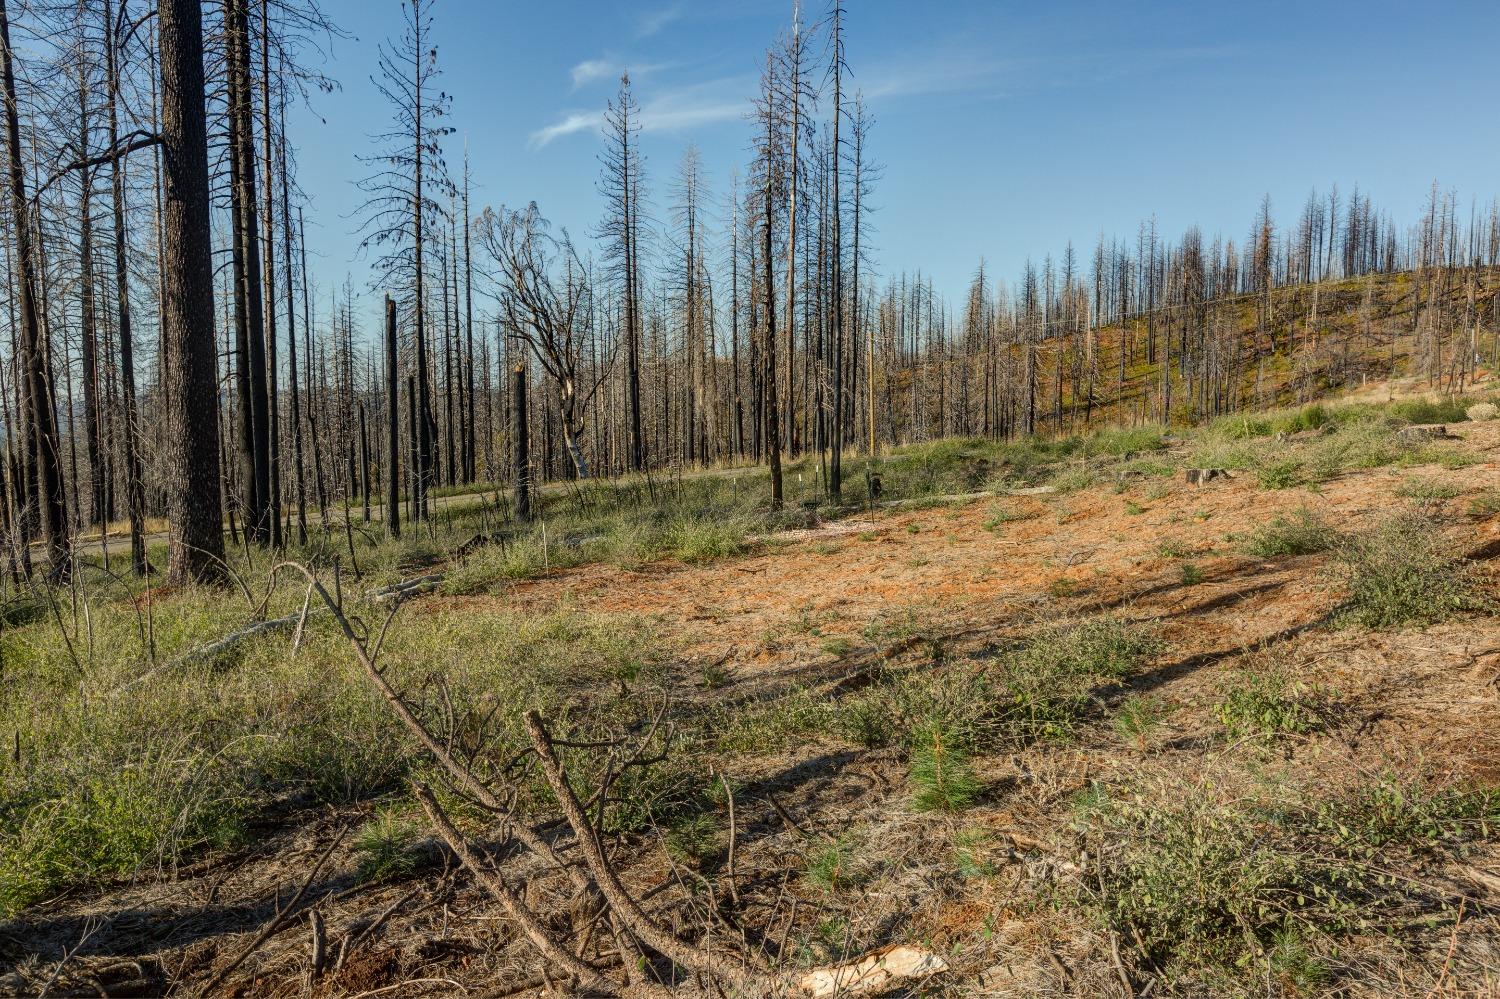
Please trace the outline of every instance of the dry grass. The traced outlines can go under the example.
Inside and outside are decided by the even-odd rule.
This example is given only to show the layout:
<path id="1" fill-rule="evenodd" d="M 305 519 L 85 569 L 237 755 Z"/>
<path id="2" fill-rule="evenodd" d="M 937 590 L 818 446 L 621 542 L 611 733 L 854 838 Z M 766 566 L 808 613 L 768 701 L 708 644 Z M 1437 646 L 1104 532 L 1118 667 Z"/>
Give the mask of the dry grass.
<path id="1" fill-rule="evenodd" d="M 624 883 L 684 928 L 732 917 L 776 960 L 803 967 L 893 942 L 922 941 L 945 955 L 953 970 L 933 986 L 998 995 L 1118 994 L 1121 974 L 1158 994 L 1357 995 L 1421 994 L 1499 979 L 1497 797 L 1499 630 L 1483 603 L 1444 603 L 1453 618 L 1384 619 L 1379 630 L 1337 627 L 1357 584 L 1336 571 L 1351 536 L 1375 546 L 1403 482 L 1433 483 L 1429 535 L 1449 553 L 1489 538 L 1444 492 L 1499 490 L 1500 425 L 1474 425 L 1406 468 L 1381 414 L 1297 411 L 1299 440 L 1221 428 L 1169 445 L 1155 429 L 1058 444 L 945 444 L 911 458 L 907 491 L 938 496 L 972 481 L 1037 484 L 1086 470 L 1100 481 L 1067 492 L 876 513 L 856 532 L 745 543 L 746 523 L 688 544 L 672 518 L 622 511 L 551 521 L 548 541 L 604 525 L 608 539 L 544 552 L 542 571 L 507 572 L 497 545 L 450 572 L 450 592 L 421 596 L 401 609 L 385 640 L 390 675 L 429 719 L 487 765 L 512 757 L 519 711 L 533 705 L 582 736 L 638 725 L 670 690 L 675 751 L 608 804 L 606 824 Z M 257 640 L 224 661 L 162 674 L 116 698 L 100 697 L 148 664 L 135 600 L 98 584 L 85 615 L 41 603 L 0 636 L 7 670 L 3 725 L 21 733 L 21 758 L 4 763 L 7 843 L 0 850 L 13 918 L 0 933 L 0 952 L 33 992 L 58 969 L 61 990 L 199 988 L 297 886 L 341 826 L 350 829 L 315 884 L 318 909 L 335 943 L 386 916 L 318 986 L 332 994 L 498 992 L 525 982 L 537 959 L 415 819 L 403 782 L 428 764 L 355 676 L 327 621 L 313 620 L 294 653 L 288 632 Z M 157 594 L 151 621 L 159 662 L 250 617 L 205 593 Z M 306 932 L 278 933 L 235 974 L 236 988 L 265 995 L 303 995 L 308 968 Z M 435 538 L 361 550 L 368 584 L 432 569 L 483 523 L 476 517 Z M 1248 471 L 1296 461 L 1317 488 L 1262 489 L 1255 473 L 1191 489 L 1172 473 L 1213 453 Z M 271 599 L 270 614 L 295 611 L 303 594 L 288 586 Z M 1466 563 L 1466 586 L 1487 595 L 1488 569 Z M 479 814 L 445 797 L 470 833 L 484 831 Z M 550 808 L 543 787 L 524 783 L 523 808 Z M 569 757 L 585 784 L 599 772 L 582 750 Z M 537 877 L 534 897 L 550 905 L 555 888 Z M 1445 456 L 1460 451 L 1474 463 L 1456 473 Z M 353 604 L 373 632 L 382 612 Z"/>

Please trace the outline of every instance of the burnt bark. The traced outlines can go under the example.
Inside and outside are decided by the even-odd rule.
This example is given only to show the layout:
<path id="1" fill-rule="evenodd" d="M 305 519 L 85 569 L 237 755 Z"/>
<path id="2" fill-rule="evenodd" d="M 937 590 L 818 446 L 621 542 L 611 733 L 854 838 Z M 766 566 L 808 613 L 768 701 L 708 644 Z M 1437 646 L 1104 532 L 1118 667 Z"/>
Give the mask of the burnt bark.
<path id="1" fill-rule="evenodd" d="M 225 569 L 218 467 L 218 422 L 206 116 L 204 90 L 202 19 L 200 0 L 160 0 L 158 11 L 161 57 L 163 196 L 163 337 L 167 352 L 166 377 L 169 388 L 167 486 L 169 521 L 169 582 L 222 581 Z"/>

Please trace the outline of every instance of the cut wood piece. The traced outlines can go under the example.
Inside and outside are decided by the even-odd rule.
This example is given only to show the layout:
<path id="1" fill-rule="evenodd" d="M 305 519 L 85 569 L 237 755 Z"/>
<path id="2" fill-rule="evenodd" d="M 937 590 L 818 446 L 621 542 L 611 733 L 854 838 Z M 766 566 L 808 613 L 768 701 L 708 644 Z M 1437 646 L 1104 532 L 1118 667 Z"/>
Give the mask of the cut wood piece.
<path id="1" fill-rule="evenodd" d="M 366 596 L 373 602 L 379 604 L 401 601 L 419 593 L 435 589 L 440 586 L 445 577 L 441 572 L 408 579 L 371 592 Z"/>
<path id="2" fill-rule="evenodd" d="M 1228 470 L 1220 468 L 1190 468 L 1185 471 L 1185 479 L 1188 484 L 1199 486 L 1217 479 L 1226 479 L 1231 478 Z"/>
<path id="3" fill-rule="evenodd" d="M 871 995 L 887 990 L 901 980 L 928 976 L 949 970 L 948 965 L 940 956 L 923 948 L 907 945 L 894 945 L 873 952 L 853 962 L 814 970 L 804 975 L 799 982 L 801 988 L 815 999 L 837 995 L 846 996 Z"/>

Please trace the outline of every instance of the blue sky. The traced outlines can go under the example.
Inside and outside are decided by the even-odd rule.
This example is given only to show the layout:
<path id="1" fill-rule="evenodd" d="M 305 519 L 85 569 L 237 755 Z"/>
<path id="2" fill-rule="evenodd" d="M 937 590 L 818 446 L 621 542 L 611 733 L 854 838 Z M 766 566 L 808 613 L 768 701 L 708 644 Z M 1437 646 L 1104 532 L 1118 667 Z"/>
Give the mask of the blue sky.
<path id="1" fill-rule="evenodd" d="M 1500 192 L 1499 3 L 1055 2 L 845 0 L 852 87 L 863 90 L 876 118 L 870 151 L 886 168 L 875 194 L 876 255 L 881 273 L 920 269 L 933 275 L 940 291 L 957 301 L 981 256 L 1004 279 L 1072 239 L 1083 255 L 1099 233 L 1128 236 L 1153 212 L 1169 237 L 1194 223 L 1241 241 L 1264 193 L 1270 193 L 1280 222 L 1290 221 L 1311 189 L 1360 186 L 1403 224 L 1414 219 L 1433 180 L 1483 204 Z M 645 0 L 641 2 L 439 0 L 433 10 L 443 88 L 454 95 L 449 161 L 457 174 L 466 140 L 475 169 L 474 205 L 538 202 L 544 214 L 581 237 L 601 214 L 597 120 L 623 68 L 630 67 L 643 113 L 648 179 L 660 218 L 683 147 L 697 143 L 716 198 L 748 156 L 747 112 L 767 46 L 790 21 L 791 0 Z M 324 0 L 325 9 L 353 38 L 335 42 L 324 70 L 343 84 L 292 118 L 302 184 L 312 197 L 308 218 L 314 277 L 325 289 L 351 275 L 362 290 L 369 273 L 355 251 L 356 155 L 370 152 L 389 115 L 370 82 L 376 41 L 401 31 L 400 0 Z M 822 16 L 822 0 L 806 0 L 808 19 Z"/>

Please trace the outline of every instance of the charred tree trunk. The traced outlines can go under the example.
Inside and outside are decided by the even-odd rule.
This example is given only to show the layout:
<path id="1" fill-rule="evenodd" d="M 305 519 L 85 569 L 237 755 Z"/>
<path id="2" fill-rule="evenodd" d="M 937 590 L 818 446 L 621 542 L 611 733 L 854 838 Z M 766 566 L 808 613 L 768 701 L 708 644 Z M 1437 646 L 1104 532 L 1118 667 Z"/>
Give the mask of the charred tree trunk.
<path id="1" fill-rule="evenodd" d="M 162 319 L 171 403 L 168 410 L 168 441 L 169 582 L 221 581 L 225 572 L 218 462 L 218 421 L 207 144 L 200 0 L 160 0 L 158 11 L 161 50 L 164 258 Z"/>
<path id="2" fill-rule="evenodd" d="M 90 477 L 90 498 L 87 521 L 91 525 L 106 525 L 111 516 L 108 478 L 101 446 L 103 421 L 99 399 L 99 358 L 94 263 L 93 200 L 94 175 L 91 166 L 79 170 L 80 189 L 79 212 L 79 266 L 80 350 L 82 366 L 86 453 Z M 79 106 L 79 151 L 87 159 L 91 130 L 88 102 L 87 74 L 80 69 Z"/>
<path id="3" fill-rule="evenodd" d="M 465 276 L 465 376 L 467 388 L 466 399 L 466 459 L 464 475 L 464 483 L 471 484 L 477 480 L 477 438 L 475 397 L 473 307 L 472 226 L 469 197 L 469 178 L 466 161 L 463 198 L 463 223 L 464 230 L 463 253 Z"/>
<path id="4" fill-rule="evenodd" d="M 10 195 L 20 309 L 22 367 L 31 433 L 27 444 L 34 452 L 36 497 L 39 504 L 40 524 L 53 576 L 63 578 L 71 572 L 71 556 L 67 528 L 67 511 L 55 414 L 52 406 L 46 352 L 38 311 L 37 286 L 37 259 L 29 217 L 25 178 L 20 141 L 19 114 L 6 0 L 0 0 L 0 80 L 3 84 Z"/>
<path id="5" fill-rule="evenodd" d="M 363 522 L 369 523 L 371 519 L 371 485 L 369 443 L 365 405 L 362 399 L 357 403 L 360 440 L 360 484 L 363 508 L 362 510 Z"/>
<path id="6" fill-rule="evenodd" d="M 387 418 L 386 468 L 386 530 L 392 538 L 400 538 L 400 508 L 399 397 L 398 346 L 396 305 L 388 295 L 385 300 L 385 350 L 386 372 L 385 378 Z"/>
<path id="7" fill-rule="evenodd" d="M 286 302 L 290 419 L 292 426 L 292 454 L 297 512 L 297 533 L 299 546 L 307 544 L 306 498 L 301 409 L 297 365 L 297 337 L 293 296 L 292 234 L 285 134 L 285 92 L 283 91 L 280 112 L 283 136 L 279 151 L 283 224 L 283 264 L 286 288 Z"/>
<path id="8" fill-rule="evenodd" d="M 512 486 L 512 503 L 516 520 L 529 521 L 531 514 L 531 474 L 530 470 L 527 410 L 526 373 L 525 365 L 518 363 L 512 371 L 511 388 L 511 422 L 512 454 L 511 458 Z"/>
<path id="9" fill-rule="evenodd" d="M 123 419 L 122 433 L 125 464 L 126 503 L 130 527 L 132 571 L 138 576 L 144 576 L 149 569 L 144 540 L 145 494 L 142 466 L 139 453 L 139 433 L 134 366 L 132 316 L 129 294 L 129 275 L 126 245 L 124 170 L 122 159 L 117 156 L 111 160 L 111 185 L 114 231 L 114 259 Z M 118 128 L 119 86 L 113 0 L 105 0 L 104 8 L 109 141 L 111 150 L 117 148 L 119 140 Z"/>
<path id="10" fill-rule="evenodd" d="M 249 34 L 245 0 L 224 0 L 228 58 L 227 66 L 233 256 L 235 272 L 236 333 L 240 367 L 236 382 L 241 396 L 240 440 L 245 529 L 257 544 L 268 544 L 271 538 L 268 520 L 270 486 L 265 341 L 262 289 L 249 72 Z"/>
<path id="11" fill-rule="evenodd" d="M 266 411 L 268 510 L 272 545 L 279 548 L 283 545 L 282 527 L 281 480 L 276 301 L 274 260 L 274 169 L 271 101 L 269 0 L 259 0 L 261 37 L 260 56 L 262 110 L 263 194 L 263 266 L 264 288 Z M 289 222 L 283 214 L 283 224 Z"/>
<path id="12" fill-rule="evenodd" d="M 843 40 L 841 30 L 842 8 L 836 0 L 832 9 L 833 76 L 834 80 L 831 175 L 831 295 L 830 347 L 832 371 L 832 422 L 830 440 L 830 458 L 826 483 L 829 500 L 836 504 L 841 500 L 842 456 L 844 429 L 843 372 L 843 294 L 840 176 L 841 73 L 843 66 Z"/>

